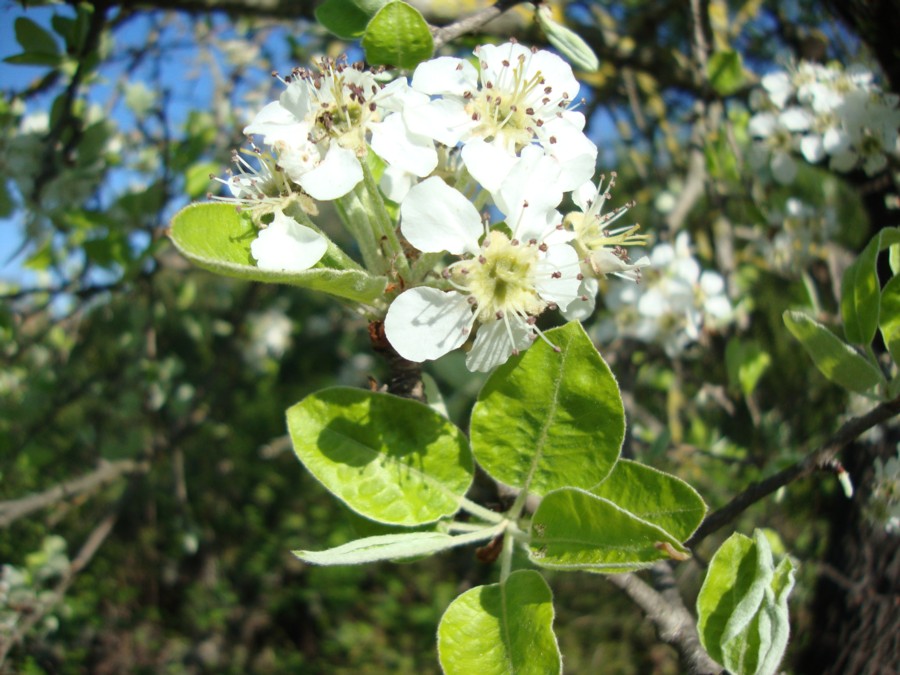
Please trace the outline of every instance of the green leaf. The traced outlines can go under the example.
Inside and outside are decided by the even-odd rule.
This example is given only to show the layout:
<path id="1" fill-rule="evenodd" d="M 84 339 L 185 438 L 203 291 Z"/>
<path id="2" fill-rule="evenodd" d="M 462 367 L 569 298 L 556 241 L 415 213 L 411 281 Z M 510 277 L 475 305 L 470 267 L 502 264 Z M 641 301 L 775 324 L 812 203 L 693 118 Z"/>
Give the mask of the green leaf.
<path id="1" fill-rule="evenodd" d="M 356 3 L 351 0 L 327 0 L 315 9 L 314 13 L 318 22 L 330 32 L 343 39 L 354 39 L 363 35 L 372 16 L 359 8 Z"/>
<path id="2" fill-rule="evenodd" d="M 424 404 L 390 395 L 339 387 L 323 390 L 311 395 L 287 411 L 288 428 L 296 454 L 307 470 L 338 498 L 358 513 L 378 522 L 408 526 L 432 522 L 456 512 L 461 498 L 472 481 L 474 466 L 467 440 L 461 430 Z"/>
<path id="3" fill-rule="evenodd" d="M 238 212 L 229 204 L 204 203 L 189 205 L 176 214 L 171 224 L 170 237 L 180 252 L 198 266 L 221 275 L 254 281 L 289 284 L 326 292 L 339 297 L 363 303 L 370 303 L 383 296 L 386 278 L 373 276 L 361 269 L 341 269 L 336 262 L 344 255 L 331 242 L 325 257 L 316 267 L 300 272 L 278 272 L 258 269 L 250 254 L 250 245 L 256 236 L 256 228 L 247 216 Z"/>
<path id="4" fill-rule="evenodd" d="M 58 54 L 51 54 L 31 52 L 18 54 L 9 56 L 4 58 L 2 62 L 14 65 L 23 65 L 46 66 L 54 67 L 59 65 L 63 58 Z"/>
<path id="5" fill-rule="evenodd" d="M 361 42 L 368 62 L 377 65 L 386 65 L 409 69 L 430 58 L 434 50 L 433 39 L 427 23 L 419 11 L 404 2 L 394 1 L 386 4 L 378 11 L 369 23 Z"/>
<path id="6" fill-rule="evenodd" d="M 816 366 L 827 378 L 845 388 L 860 393 L 864 393 L 884 382 L 883 376 L 876 367 L 842 341 L 824 326 L 814 321 L 800 312 L 792 311 L 784 311 L 783 318 L 788 329 L 801 343 L 812 358 Z"/>
<path id="7" fill-rule="evenodd" d="M 702 521 L 707 511 L 707 507 L 700 495 L 689 484 L 674 476 L 637 462 L 622 459 L 618 461 L 609 477 L 590 491 L 595 495 L 611 502 L 640 519 L 660 527 L 678 541 L 686 541 Z"/>
<path id="8" fill-rule="evenodd" d="M 728 670 L 739 675 L 766 675 L 776 671 L 787 644 L 789 629 L 787 600 L 794 583 L 793 565 L 786 557 L 775 570 L 768 541 L 761 530 L 755 530 L 753 540 L 736 532 L 724 543 L 713 557 L 697 601 L 698 629 L 701 642 L 712 658 L 725 665 Z"/>
<path id="9" fill-rule="evenodd" d="M 32 20 L 25 17 L 18 17 L 14 23 L 16 40 L 26 53 L 34 54 L 59 55 L 59 47 L 56 40 L 52 34 Z"/>
<path id="10" fill-rule="evenodd" d="M 620 573 L 646 567 L 659 560 L 686 557 L 687 551 L 676 538 L 661 528 L 630 513 L 608 500 L 576 488 L 564 488 L 546 494 L 533 517 L 529 558 L 536 564 L 543 567 L 609 573 Z"/>
<path id="11" fill-rule="evenodd" d="M 733 50 L 724 50 L 713 53 L 709 58 L 707 66 L 707 73 L 710 85 L 721 96 L 729 96 L 743 87 L 747 81 L 740 53 Z"/>
<path id="12" fill-rule="evenodd" d="M 487 540 L 498 534 L 494 528 L 489 528 L 482 531 L 455 536 L 439 532 L 418 532 L 381 535 L 364 538 L 324 551 L 293 551 L 294 555 L 305 562 L 318 565 L 341 565 L 360 564 L 385 560 L 399 560 L 428 555 L 459 546 Z"/>
<path id="13" fill-rule="evenodd" d="M 894 276 L 898 275 L 900 272 L 900 244 L 892 244 L 889 248 L 889 265 Z"/>
<path id="14" fill-rule="evenodd" d="M 850 265 L 844 274 L 841 285 L 841 313 L 847 342 L 863 345 L 871 344 L 878 322 L 880 287 L 877 275 L 876 264 L 880 241 L 880 236 L 876 236 L 869 243 L 854 263 Z"/>
<path id="15" fill-rule="evenodd" d="M 535 16 L 538 24 L 545 34 L 551 45 L 559 51 L 562 56 L 571 62 L 574 68 L 589 72 L 593 72 L 599 70 L 599 61 L 596 55 L 589 45 L 578 34 L 567 27 L 557 22 L 553 17 L 553 10 L 547 5 L 537 5 Z"/>
<path id="16" fill-rule="evenodd" d="M 531 570 L 521 570 L 512 573 L 504 583 L 476 587 L 464 593 L 453 601 L 444 614 L 438 628 L 438 650 L 441 667 L 446 675 L 544 675 L 562 672 L 561 658 L 552 626 L 554 615 L 551 590 L 540 574 Z"/>
<path id="17" fill-rule="evenodd" d="M 733 337 L 728 343 L 726 349 L 726 363 L 729 381 L 732 386 L 739 388 L 746 398 L 755 390 L 759 380 L 771 364 L 771 357 L 754 342 L 743 341 Z"/>
<path id="18" fill-rule="evenodd" d="M 540 495 L 562 486 L 592 488 L 608 475 L 618 458 L 625 431 L 624 408 L 615 378 L 577 321 L 565 326 L 548 331 L 545 337 L 561 349 L 558 353 L 543 341 L 538 341 L 520 356 L 512 358 L 493 373 L 482 388 L 472 413 L 471 438 L 476 459 L 486 472 L 507 485 L 523 488 Z"/>
<path id="19" fill-rule="evenodd" d="M 206 162 L 191 165 L 185 173 L 185 192 L 192 198 L 199 198 L 207 192 L 212 182 L 210 175 L 215 173 L 220 168 L 217 162 Z"/>
<path id="20" fill-rule="evenodd" d="M 888 281 L 881 293 L 879 317 L 879 325 L 884 341 L 888 348 L 892 358 L 896 364 L 900 365 L 900 276 L 895 276 Z"/>

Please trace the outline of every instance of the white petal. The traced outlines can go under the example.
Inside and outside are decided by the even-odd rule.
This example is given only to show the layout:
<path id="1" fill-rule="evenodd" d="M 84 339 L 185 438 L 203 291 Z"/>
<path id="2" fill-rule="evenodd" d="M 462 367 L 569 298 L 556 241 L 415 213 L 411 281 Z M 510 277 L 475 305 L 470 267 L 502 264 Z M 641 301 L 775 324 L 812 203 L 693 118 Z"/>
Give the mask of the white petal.
<path id="1" fill-rule="evenodd" d="M 474 315 L 465 295 L 452 291 L 446 293 L 434 288 L 419 287 L 405 291 L 395 299 L 388 309 L 384 324 L 386 337 L 397 352 L 408 360 L 418 362 L 437 358 L 462 345 L 466 340 L 474 320 Z"/>
<path id="2" fill-rule="evenodd" d="M 484 229 L 476 207 L 460 192 L 446 185 L 441 178 L 434 176 L 412 187 L 400 206 L 401 231 L 408 241 L 420 251 L 429 252 L 445 251 L 455 254 L 469 253 L 478 254 L 478 240 Z"/>
<path id="3" fill-rule="evenodd" d="M 812 121 L 812 117 L 808 111 L 802 108 L 793 107 L 787 109 L 779 115 L 778 119 L 781 124 L 791 132 L 805 131 L 810 128 Z"/>
<path id="4" fill-rule="evenodd" d="M 252 135 L 256 134 L 264 136 L 265 142 L 270 144 L 276 140 L 287 140 L 291 130 L 296 130 L 302 127 L 302 120 L 298 120 L 293 114 L 276 101 L 268 104 L 255 116 L 253 120 L 242 132 L 246 135 Z"/>
<path id="5" fill-rule="evenodd" d="M 542 141 L 546 153 L 557 159 L 562 167 L 559 180 L 561 189 L 568 191 L 572 190 L 593 177 L 596 167 L 596 160 L 598 152 L 597 146 L 581 131 L 562 118 L 554 118 L 542 127 Z"/>
<path id="6" fill-rule="evenodd" d="M 787 152 L 776 152 L 772 154 L 771 163 L 771 168 L 773 176 L 776 181 L 784 185 L 792 183 L 797 173 L 797 167 L 792 157 Z"/>
<path id="7" fill-rule="evenodd" d="M 595 308 L 596 301 L 596 297 L 599 287 L 597 279 L 593 277 L 584 277 L 578 290 L 579 296 L 568 305 L 565 309 L 561 310 L 562 315 L 569 321 L 584 321 L 591 316 Z"/>
<path id="8" fill-rule="evenodd" d="M 327 241 L 313 230 L 284 215 L 281 211 L 276 211 L 273 222 L 266 228 L 261 230 L 256 238 L 251 244 L 251 254 L 256 261 L 258 268 L 273 271 L 303 271 L 315 265 L 323 256 L 327 248 Z"/>
<path id="9" fill-rule="evenodd" d="M 329 149 L 323 161 L 314 169 L 300 176 L 298 181 L 301 187 L 312 197 L 319 200 L 331 200 L 346 195 L 363 179 L 362 169 L 355 152 L 333 143 Z"/>
<path id="10" fill-rule="evenodd" d="M 774 115 L 770 113 L 758 113 L 749 120 L 748 127 L 748 132 L 752 137 L 763 138 L 769 136 L 774 130 L 776 126 L 776 119 Z"/>
<path id="11" fill-rule="evenodd" d="M 368 125 L 372 132 L 371 146 L 374 151 L 391 166 L 396 166 L 421 177 L 430 174 L 437 164 L 438 156 L 431 138 L 409 132 L 400 113 L 394 113 L 387 116 L 382 123 L 375 123 Z"/>
<path id="12" fill-rule="evenodd" d="M 593 202 L 597 201 L 598 195 L 598 191 L 597 187 L 591 180 L 587 180 L 573 190 L 571 194 L 572 199 L 582 212 L 587 212 Z"/>
<path id="13" fill-rule="evenodd" d="M 525 322 L 517 317 L 509 317 L 508 325 L 503 319 L 489 322 L 480 326 L 473 346 L 466 359 L 466 365 L 469 370 L 475 372 L 487 372 L 508 360 L 515 350 L 521 351 L 528 348 L 531 343 L 531 331 Z"/>
<path id="14" fill-rule="evenodd" d="M 465 143 L 461 152 L 461 157 L 469 173 L 481 184 L 483 188 L 492 193 L 498 190 L 512 168 L 516 165 L 517 158 L 499 145 L 488 143 L 480 138 L 473 138 Z"/>
<path id="15" fill-rule="evenodd" d="M 411 132 L 432 138 L 450 147 L 455 146 L 476 123 L 472 120 L 461 101 L 450 99 L 438 99 L 418 104 L 409 104 L 403 109 L 404 120 Z"/>
<path id="16" fill-rule="evenodd" d="M 463 96 L 467 91 L 474 93 L 478 87 L 478 73 L 469 61 L 453 57 L 439 57 L 423 62 L 417 66 L 412 79 L 412 88 L 429 95 L 448 95 Z"/>
<path id="17" fill-rule="evenodd" d="M 822 160 L 825 155 L 825 151 L 821 136 L 817 134 L 804 135 L 800 142 L 800 146 L 801 152 L 806 160 L 811 163 L 816 163 Z"/>
<path id="18" fill-rule="evenodd" d="M 411 173 L 394 166 L 387 166 L 384 171 L 381 179 L 379 183 L 380 188 L 386 198 L 398 204 L 402 202 L 412 186 L 416 183 L 416 177 Z"/>
<path id="19" fill-rule="evenodd" d="M 546 155 L 535 145 L 525 147 L 498 189 L 492 192 L 496 205 L 508 216 L 508 223 L 516 236 L 525 241 L 533 237 L 540 237 L 544 231 L 544 224 L 547 220 L 543 213 L 554 209 L 562 199 L 563 190 L 559 184 L 561 168 L 556 160 Z M 525 226 L 524 221 L 537 221 L 540 228 L 537 232 Z"/>
<path id="20" fill-rule="evenodd" d="M 549 246 L 544 257 L 538 261 L 535 278 L 535 288 L 543 300 L 555 303 L 562 309 L 568 308 L 569 304 L 580 296 L 579 289 L 581 282 L 578 278 L 580 267 L 577 252 L 567 244 Z M 554 277 L 557 272 L 560 276 Z"/>

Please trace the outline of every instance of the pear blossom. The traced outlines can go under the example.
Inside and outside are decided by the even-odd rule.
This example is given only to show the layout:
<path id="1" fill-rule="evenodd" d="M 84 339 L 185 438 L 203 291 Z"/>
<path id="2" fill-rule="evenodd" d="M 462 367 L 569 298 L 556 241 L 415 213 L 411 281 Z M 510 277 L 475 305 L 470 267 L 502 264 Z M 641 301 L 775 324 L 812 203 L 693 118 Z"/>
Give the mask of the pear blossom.
<path id="1" fill-rule="evenodd" d="M 371 135 L 371 147 L 386 161 L 418 176 L 427 176 L 438 162 L 432 139 L 409 132 L 398 116 L 409 85 L 402 77 L 382 87 L 371 72 L 328 59 L 316 62 L 316 70 L 296 69 L 283 80 L 286 88 L 277 101 L 267 104 L 244 130 L 245 134 L 260 134 L 273 149 L 287 177 L 315 199 L 325 200 L 336 199 L 350 192 L 364 177 L 360 161 L 368 151 L 367 140 Z"/>
<path id="2" fill-rule="evenodd" d="M 312 229 L 301 224 L 277 209 L 274 213 L 274 220 L 267 226 L 260 230 L 257 237 L 251 244 L 250 251 L 260 269 L 279 272 L 296 272 L 308 269 L 317 263 L 324 255 L 328 246 L 327 240 Z"/>
<path id="3" fill-rule="evenodd" d="M 690 238 L 687 232 L 680 232 L 673 245 L 667 242 L 656 245 L 649 256 L 650 268 L 641 285 L 621 283 L 613 283 L 604 298 L 614 317 L 601 323 L 599 330 L 601 339 L 610 339 L 617 334 L 644 342 L 661 344 L 668 355 L 674 357 L 682 353 L 687 346 L 699 339 L 701 330 L 706 327 L 717 328 L 725 326 L 733 320 L 733 309 L 726 294 L 724 281 L 718 273 L 702 269 L 690 250 Z"/>
<path id="4" fill-rule="evenodd" d="M 608 228 L 633 206 L 633 201 L 608 213 L 603 213 L 604 204 L 612 197 L 611 192 L 615 184 L 616 174 L 614 171 L 607 182 L 602 175 L 597 186 L 589 180 L 572 192 L 572 198 L 579 210 L 567 214 L 564 223 L 572 229 L 574 235 L 571 243 L 581 259 L 581 269 L 584 277 L 579 290 L 580 295 L 563 313 L 566 318 L 572 320 L 584 320 L 594 311 L 595 297 L 599 288 L 598 279 L 611 275 L 630 280 L 636 283 L 640 281 L 642 268 L 650 264 L 649 258 L 645 255 L 632 264 L 625 246 L 646 245 L 648 236 L 637 234 L 640 225 L 632 225 L 612 230 Z"/>
<path id="5" fill-rule="evenodd" d="M 513 42 L 500 45 L 482 45 L 475 50 L 479 65 L 477 70 L 469 61 L 453 57 L 440 57 L 422 63 L 415 70 L 411 85 L 413 91 L 403 110 L 403 118 L 411 132 L 432 138 L 452 148 L 462 142 L 462 160 L 470 173 L 487 191 L 495 191 L 502 184 L 523 148 L 535 142 L 560 163 L 560 181 L 564 190 L 572 190 L 593 175 L 598 148 L 583 133 L 585 117 L 569 107 L 580 87 L 569 66 L 564 60 L 548 51 L 532 50 Z"/>
<path id="6" fill-rule="evenodd" d="M 488 229 L 472 202 L 438 177 L 431 177 L 412 187 L 401 205 L 401 232 L 412 245 L 424 252 L 444 251 L 462 257 L 441 272 L 448 290 L 419 286 L 401 293 L 389 307 L 385 321 L 386 337 L 401 356 L 414 362 L 435 359 L 466 343 L 477 323 L 478 331 L 465 363 L 471 371 L 487 371 L 506 361 L 509 356 L 527 348 L 541 334 L 535 325 L 537 316 L 552 305 L 564 309 L 576 298 L 581 279 L 578 257 L 560 229 L 562 218 L 555 208 L 563 193 L 552 188 L 558 178 L 558 168 L 549 158 L 526 153 L 494 198 L 499 208 L 507 214 L 507 228 Z M 537 182 L 544 182 L 546 191 L 533 190 Z M 531 199 L 527 193 L 530 182 Z"/>

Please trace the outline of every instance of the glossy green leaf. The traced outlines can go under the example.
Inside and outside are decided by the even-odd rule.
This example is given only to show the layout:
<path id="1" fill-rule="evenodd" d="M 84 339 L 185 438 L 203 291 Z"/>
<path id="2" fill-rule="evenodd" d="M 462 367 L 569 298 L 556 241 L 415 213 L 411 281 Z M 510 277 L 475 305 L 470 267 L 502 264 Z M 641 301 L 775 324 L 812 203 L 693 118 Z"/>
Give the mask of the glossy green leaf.
<path id="1" fill-rule="evenodd" d="M 554 19 L 552 9 L 547 5 L 542 4 L 536 7 L 535 17 L 538 24 L 552 46 L 577 69 L 588 72 L 593 72 L 599 69 L 599 60 L 594 52 L 581 36 L 567 27 L 559 23 Z"/>
<path id="2" fill-rule="evenodd" d="M 188 206 L 175 215 L 171 225 L 170 238 L 182 254 L 200 267 L 222 275 L 261 282 L 290 284 L 324 292 L 358 302 L 369 303 L 383 296 L 386 278 L 372 276 L 363 269 L 346 268 L 346 257 L 331 242 L 325 256 L 314 268 L 300 272 L 278 272 L 258 269 L 250 254 L 250 245 L 256 236 L 256 228 L 247 216 L 236 211 L 231 204 L 203 203 Z"/>
<path id="3" fill-rule="evenodd" d="M 622 459 L 617 462 L 611 474 L 602 483 L 591 490 L 592 494 L 606 499 L 640 519 L 660 527 L 678 541 L 686 541 L 702 521 L 707 511 L 707 507 L 700 495 L 689 484 L 674 476 L 637 462 Z"/>
<path id="4" fill-rule="evenodd" d="M 338 387 L 323 390 L 309 396 L 287 411 L 288 428 L 296 454 L 308 471 L 339 499 L 361 515 L 383 523 L 409 526 L 436 521 L 457 511 L 460 497 L 464 495 L 472 480 L 474 467 L 467 440 L 461 430 L 424 404 L 408 399 L 357 389 Z"/>
<path id="5" fill-rule="evenodd" d="M 34 21 L 26 17 L 18 17 L 14 24 L 16 40 L 26 53 L 36 54 L 57 55 L 59 51 L 59 46 L 53 35 Z"/>
<path id="6" fill-rule="evenodd" d="M 561 349 L 558 353 L 543 341 L 538 341 L 520 356 L 512 358 L 493 373 L 482 388 L 472 413 L 471 432 L 473 450 L 479 463 L 490 475 L 504 483 L 518 487 L 528 486 L 529 491 L 540 495 L 562 486 L 592 488 L 608 475 L 618 458 L 625 431 L 624 408 L 615 378 L 577 321 L 546 332 L 547 339 Z"/>
<path id="7" fill-rule="evenodd" d="M 439 532 L 424 532 L 402 533 L 374 536 L 349 542 L 343 545 L 323 551 L 293 551 L 294 555 L 305 562 L 317 565 L 353 565 L 385 560 L 400 560 L 429 555 L 458 546 L 484 541 L 497 535 L 493 527 L 482 531 L 455 536 Z"/>
<path id="8" fill-rule="evenodd" d="M 619 573 L 647 567 L 658 560 L 687 557 L 687 551 L 675 537 L 656 525 L 641 519 L 608 500 L 576 488 L 564 488 L 546 494 L 533 517 L 531 531 L 530 560 L 541 567 L 609 573 Z"/>
<path id="9" fill-rule="evenodd" d="M 900 228 L 884 228 L 875 235 L 854 263 L 845 271 L 841 285 L 841 313 L 847 342 L 863 345 L 870 345 L 879 324 L 880 296 L 880 286 L 877 273 L 877 259 L 880 251 L 890 248 L 900 243 Z"/>
<path id="10" fill-rule="evenodd" d="M 828 379 L 852 391 L 863 393 L 883 383 L 883 377 L 876 367 L 846 344 L 825 327 L 800 312 L 792 311 L 785 311 L 783 317 L 787 328 L 801 343 L 812 358 L 816 366 Z"/>
<path id="11" fill-rule="evenodd" d="M 894 276 L 898 275 L 900 272 L 900 244 L 892 244 L 889 248 L 889 265 Z"/>
<path id="12" fill-rule="evenodd" d="M 880 302 L 879 327 L 885 343 L 888 348 L 892 358 L 896 364 L 900 364 L 900 275 L 891 278 L 882 290 Z"/>
<path id="13" fill-rule="evenodd" d="M 330 32 L 341 38 L 348 39 L 354 39 L 363 35 L 371 15 L 362 10 L 353 0 L 326 0 L 315 9 L 314 13 L 318 22 Z"/>
<path id="14" fill-rule="evenodd" d="M 432 56 L 434 49 L 432 34 L 427 23 L 419 11 L 402 1 L 396 0 L 384 5 L 369 22 L 361 42 L 366 54 L 367 61 L 372 64 L 394 66 L 402 68 L 411 69 Z"/>
<path id="15" fill-rule="evenodd" d="M 441 667 L 446 675 L 546 675 L 562 672 L 561 658 L 552 626 L 554 615 L 551 590 L 541 575 L 533 570 L 521 570 L 512 573 L 504 583 L 476 587 L 462 594 L 451 603 L 442 618 L 438 628 L 438 650 Z"/>
<path id="16" fill-rule="evenodd" d="M 698 630 L 701 642 L 710 655 L 737 675 L 764 675 L 775 672 L 784 652 L 789 634 L 788 598 L 794 583 L 793 564 L 786 557 L 775 569 L 769 543 L 762 530 L 756 530 L 752 539 L 737 533 L 724 542 L 713 558 L 697 600 Z"/>
<path id="17" fill-rule="evenodd" d="M 747 83 L 740 53 L 733 50 L 724 50 L 713 53 L 708 59 L 707 72 L 710 85 L 721 96 L 728 96 L 734 93 Z"/>

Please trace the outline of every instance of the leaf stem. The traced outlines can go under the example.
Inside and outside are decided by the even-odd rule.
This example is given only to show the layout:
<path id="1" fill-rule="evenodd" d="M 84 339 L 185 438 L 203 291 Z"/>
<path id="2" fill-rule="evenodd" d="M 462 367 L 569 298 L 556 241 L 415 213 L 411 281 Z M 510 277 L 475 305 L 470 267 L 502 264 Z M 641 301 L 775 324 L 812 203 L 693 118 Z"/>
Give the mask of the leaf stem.
<path id="1" fill-rule="evenodd" d="M 460 497 L 459 502 L 462 509 L 471 514 L 485 521 L 492 523 L 500 523 L 508 518 L 505 515 L 488 509 L 476 503 L 471 501 L 464 497 Z"/>

